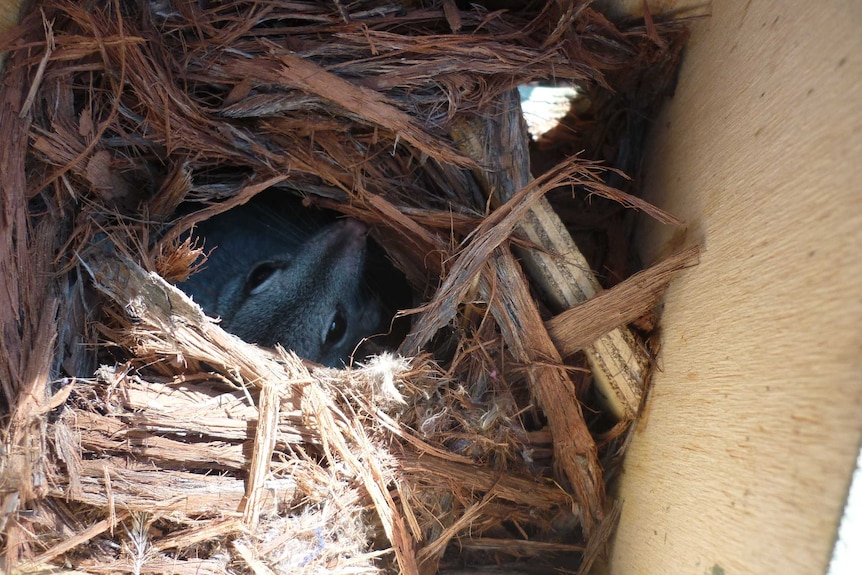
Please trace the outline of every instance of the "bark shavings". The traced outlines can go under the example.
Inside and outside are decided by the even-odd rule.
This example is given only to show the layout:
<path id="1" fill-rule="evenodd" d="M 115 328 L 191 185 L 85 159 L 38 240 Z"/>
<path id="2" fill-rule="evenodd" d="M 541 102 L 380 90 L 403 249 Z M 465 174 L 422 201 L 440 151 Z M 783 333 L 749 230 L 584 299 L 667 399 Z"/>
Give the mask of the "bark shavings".
<path id="1" fill-rule="evenodd" d="M 633 166 L 583 151 L 607 150 L 625 139 L 616 124 L 572 120 L 578 129 L 541 142 L 542 159 L 532 158 L 524 132 L 498 129 L 518 113 L 514 88 L 539 81 L 576 84 L 588 94 L 596 119 L 648 115 L 668 90 L 687 33 L 680 25 L 654 17 L 619 28 L 585 1 L 530 3 L 525 9 L 442 1 L 398 3 L 386 0 L 219 2 L 42 0 L 0 44 L 8 51 L 0 107 L 0 131 L 8 144 L 0 150 L 0 387 L 0 570 L 15 574 L 73 569 L 82 573 L 467 573 L 498 564 L 511 573 L 551 568 L 585 572 L 604 548 L 619 515 L 619 506 L 605 499 L 606 478 L 614 470 L 644 390 L 632 393 L 621 419 L 605 408 L 588 375 L 592 342 L 650 312 L 673 273 L 696 260 L 696 250 L 684 251 L 604 291 L 604 263 L 585 258 L 591 300 L 564 309 L 542 290 L 538 269 L 515 258 L 532 251 L 549 261 L 573 259 L 524 225 L 556 209 L 562 232 L 577 234 L 578 216 L 565 207 L 593 201 L 674 224 L 680 223 L 613 179 Z M 400 312 L 412 324 L 399 349 L 336 371 L 311 365 L 287 350 L 257 348 L 227 333 L 170 283 L 187 277 L 206 255 L 186 233 L 200 222 L 265 193 L 300 195 L 309 209 L 325 208 L 364 221 L 421 303 Z M 557 142 L 570 147 L 558 156 L 546 152 Z M 630 96 L 643 103 L 634 115 Z"/>

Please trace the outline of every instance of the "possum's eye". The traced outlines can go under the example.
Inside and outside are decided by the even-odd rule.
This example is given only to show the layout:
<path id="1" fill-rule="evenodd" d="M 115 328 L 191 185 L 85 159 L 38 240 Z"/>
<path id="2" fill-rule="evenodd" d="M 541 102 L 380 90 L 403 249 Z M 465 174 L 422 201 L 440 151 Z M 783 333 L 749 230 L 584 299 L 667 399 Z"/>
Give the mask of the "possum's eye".
<path id="1" fill-rule="evenodd" d="M 340 304 L 336 306 L 336 310 L 331 320 L 324 338 L 324 346 L 332 346 L 339 342 L 345 335 L 347 328 L 347 321 L 342 307 Z"/>
<path id="2" fill-rule="evenodd" d="M 281 266 L 274 262 L 263 262 L 254 267 L 246 280 L 245 289 L 247 293 L 251 293 L 273 275 Z"/>

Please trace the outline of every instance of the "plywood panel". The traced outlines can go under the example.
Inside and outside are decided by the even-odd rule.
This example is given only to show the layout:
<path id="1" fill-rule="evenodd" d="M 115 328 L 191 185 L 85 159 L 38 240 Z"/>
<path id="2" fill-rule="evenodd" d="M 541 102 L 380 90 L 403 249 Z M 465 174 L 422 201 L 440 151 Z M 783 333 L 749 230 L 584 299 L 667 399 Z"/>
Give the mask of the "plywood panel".
<path id="1" fill-rule="evenodd" d="M 862 170 L 862 2 L 756 2 L 738 1 L 714 2 L 710 19 L 696 23 L 676 94 L 653 130 L 647 177 L 648 198 L 689 222 L 687 232 L 648 225 L 642 236 L 646 261 L 679 244 L 702 242 L 706 249 L 699 267 L 684 273 L 666 295 L 661 372 L 656 375 L 647 412 L 628 455 L 619 492 L 625 504 L 610 563 L 612 574 L 824 573 L 862 435 Z"/>

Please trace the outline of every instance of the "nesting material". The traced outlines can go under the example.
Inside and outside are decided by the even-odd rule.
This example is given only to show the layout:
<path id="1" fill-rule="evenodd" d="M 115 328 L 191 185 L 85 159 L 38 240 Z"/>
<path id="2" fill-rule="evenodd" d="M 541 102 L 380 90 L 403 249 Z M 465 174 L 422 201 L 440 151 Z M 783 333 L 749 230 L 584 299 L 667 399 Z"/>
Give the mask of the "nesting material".
<path id="1" fill-rule="evenodd" d="M 641 133 L 619 117 L 646 119 L 668 92 L 687 32 L 675 22 L 614 23 L 584 2 L 550 2 L 521 10 L 455 3 L 319 2 L 79 2 L 49 0 L 39 3 L 0 47 L 9 50 L 0 116 L 3 146 L 0 289 L 0 390 L 3 427 L 0 492 L 3 570 L 14 573 L 71 569 L 89 573 L 477 573 L 491 564 L 511 573 L 557 568 L 586 572 L 611 534 L 620 508 L 604 494 L 644 397 L 654 350 L 645 339 L 654 325 L 650 314 L 672 274 L 696 261 L 696 249 L 679 253 L 630 277 L 576 241 L 582 216 L 601 206 L 587 228 L 623 239 L 630 212 L 680 224 L 632 193 Z M 362 220 L 410 285 L 418 306 L 400 313 L 410 324 L 399 348 L 339 370 L 310 365 L 288 350 L 259 348 L 230 335 L 174 286 L 201 264 L 202 250 L 182 235 L 196 223 L 249 201 L 264 190 L 303 196 L 310 208 L 323 207 Z M 587 98 L 585 107 L 533 146 L 533 162 L 516 88 L 537 81 L 577 84 Z"/>

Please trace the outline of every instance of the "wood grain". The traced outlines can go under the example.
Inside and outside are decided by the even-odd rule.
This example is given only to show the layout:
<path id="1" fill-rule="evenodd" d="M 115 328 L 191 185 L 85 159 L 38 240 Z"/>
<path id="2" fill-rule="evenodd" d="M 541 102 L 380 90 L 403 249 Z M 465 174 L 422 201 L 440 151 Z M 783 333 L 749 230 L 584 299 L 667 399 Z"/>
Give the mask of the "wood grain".
<path id="1" fill-rule="evenodd" d="M 855 2 L 738 2 L 713 3 L 711 18 L 696 23 L 675 96 L 653 129 L 647 177 L 648 199 L 690 222 L 687 237 L 671 237 L 672 231 L 651 224 L 643 231 L 645 261 L 696 242 L 706 246 L 698 267 L 682 272 L 669 288 L 663 320 L 663 349 L 647 409 L 627 457 L 619 492 L 624 504 L 610 564 L 611 573 L 759 573 L 816 574 L 825 573 L 862 433 L 862 257 L 862 178 L 856 166 L 862 154 L 862 33 L 862 5 Z"/>

